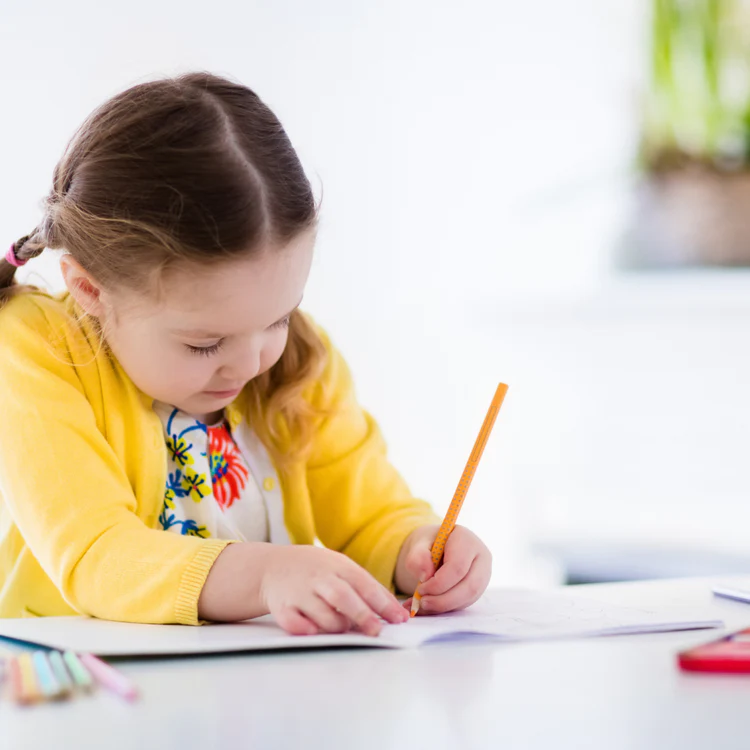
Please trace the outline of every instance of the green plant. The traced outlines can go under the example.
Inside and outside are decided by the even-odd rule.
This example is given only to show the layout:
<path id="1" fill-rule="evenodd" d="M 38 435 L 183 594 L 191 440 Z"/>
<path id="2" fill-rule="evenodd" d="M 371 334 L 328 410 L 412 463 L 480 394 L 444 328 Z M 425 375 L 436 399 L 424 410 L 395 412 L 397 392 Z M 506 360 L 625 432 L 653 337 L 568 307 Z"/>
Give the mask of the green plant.
<path id="1" fill-rule="evenodd" d="M 649 171 L 661 171 L 697 162 L 722 170 L 736 170 L 750 166 L 750 0 L 652 0 L 651 33 L 651 53 L 640 147 L 641 164 Z"/>

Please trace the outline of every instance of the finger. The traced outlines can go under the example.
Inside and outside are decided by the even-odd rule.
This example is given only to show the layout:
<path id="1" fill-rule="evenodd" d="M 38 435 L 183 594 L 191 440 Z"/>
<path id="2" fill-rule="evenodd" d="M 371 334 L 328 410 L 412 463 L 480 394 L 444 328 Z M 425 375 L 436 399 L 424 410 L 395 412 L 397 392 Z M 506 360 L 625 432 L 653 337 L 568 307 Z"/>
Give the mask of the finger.
<path id="1" fill-rule="evenodd" d="M 405 621 L 403 609 L 394 595 L 390 592 L 365 571 L 357 566 L 352 566 L 352 568 L 341 573 L 342 580 L 346 581 L 371 612 L 391 623 L 400 623 Z"/>
<path id="2" fill-rule="evenodd" d="M 299 606 L 300 611 L 317 626 L 321 632 L 330 633 L 342 633 L 350 630 L 350 623 L 343 614 L 339 612 L 335 606 L 319 594 L 318 595 L 307 598 Z"/>
<path id="3" fill-rule="evenodd" d="M 319 633 L 319 629 L 314 623 L 303 614 L 297 610 L 292 608 L 287 608 L 275 615 L 276 621 L 281 628 L 292 635 L 314 635 Z"/>
<path id="4" fill-rule="evenodd" d="M 405 562 L 406 569 L 410 573 L 420 582 L 429 580 L 435 572 L 434 564 L 432 560 L 431 551 L 428 546 L 419 546 L 409 552 L 408 556 Z"/>
<path id="5" fill-rule="evenodd" d="M 472 565 L 466 577 L 447 592 L 437 596 L 423 597 L 420 603 L 420 613 L 437 614 L 464 608 L 469 606 L 478 600 L 484 592 L 489 582 L 490 575 L 489 566 L 482 565 L 478 557 Z"/>
<path id="6" fill-rule="evenodd" d="M 446 550 L 446 556 L 443 564 L 431 579 L 420 585 L 418 590 L 422 596 L 429 595 L 436 596 L 446 593 L 466 577 L 477 555 L 477 551 L 459 546 L 450 550 Z"/>
<path id="7" fill-rule="evenodd" d="M 338 612 L 352 622 L 359 630 L 368 635 L 375 636 L 379 634 L 382 628 L 381 621 L 377 614 L 351 585 L 342 578 L 320 582 L 316 587 L 316 593 Z"/>

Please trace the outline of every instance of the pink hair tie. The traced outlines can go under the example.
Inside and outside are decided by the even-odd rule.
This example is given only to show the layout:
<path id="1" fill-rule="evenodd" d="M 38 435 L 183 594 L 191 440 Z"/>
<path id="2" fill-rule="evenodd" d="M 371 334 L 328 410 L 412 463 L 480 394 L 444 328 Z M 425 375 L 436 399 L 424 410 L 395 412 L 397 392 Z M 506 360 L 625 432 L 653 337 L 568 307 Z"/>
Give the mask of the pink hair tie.
<path id="1" fill-rule="evenodd" d="M 5 260 L 14 267 L 19 268 L 23 266 L 27 263 L 27 260 L 21 260 L 16 256 L 15 247 L 15 243 L 11 243 L 10 247 L 5 256 Z"/>

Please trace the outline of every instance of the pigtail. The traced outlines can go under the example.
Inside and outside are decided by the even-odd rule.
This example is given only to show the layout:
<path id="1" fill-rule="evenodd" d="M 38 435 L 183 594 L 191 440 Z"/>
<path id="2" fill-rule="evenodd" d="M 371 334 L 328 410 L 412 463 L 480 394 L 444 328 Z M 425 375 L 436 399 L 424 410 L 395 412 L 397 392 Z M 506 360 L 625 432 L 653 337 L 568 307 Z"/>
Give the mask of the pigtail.
<path id="1" fill-rule="evenodd" d="M 19 266 L 41 254 L 47 245 L 44 229 L 42 224 L 29 234 L 14 242 L 7 255 L 0 259 L 0 308 L 4 305 L 10 298 L 19 292 L 30 287 L 17 284 L 15 280 L 15 275 Z M 8 259 L 10 255 L 18 262 L 13 263 Z"/>

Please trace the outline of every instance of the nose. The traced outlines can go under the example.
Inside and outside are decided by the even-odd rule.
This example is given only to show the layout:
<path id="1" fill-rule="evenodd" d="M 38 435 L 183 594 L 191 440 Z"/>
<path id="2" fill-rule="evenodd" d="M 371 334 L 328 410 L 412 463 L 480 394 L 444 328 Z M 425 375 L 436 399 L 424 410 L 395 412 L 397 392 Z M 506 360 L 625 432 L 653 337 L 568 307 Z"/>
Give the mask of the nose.
<path id="1" fill-rule="evenodd" d="M 239 349 L 230 359 L 224 361 L 219 369 L 218 373 L 222 380 L 236 384 L 243 384 L 251 380 L 258 375 L 260 368 L 261 352 L 260 347 L 250 344 Z"/>

